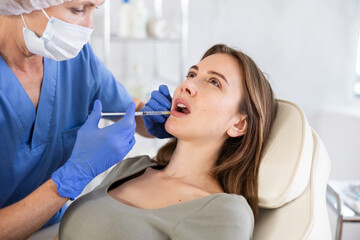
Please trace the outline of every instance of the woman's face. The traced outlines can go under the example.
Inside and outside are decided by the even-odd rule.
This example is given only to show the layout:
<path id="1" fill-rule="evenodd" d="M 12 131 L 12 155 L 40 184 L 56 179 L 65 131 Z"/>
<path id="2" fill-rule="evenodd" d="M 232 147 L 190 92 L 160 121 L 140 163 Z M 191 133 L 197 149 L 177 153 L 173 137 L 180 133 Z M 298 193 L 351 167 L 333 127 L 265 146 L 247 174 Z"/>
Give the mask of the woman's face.
<path id="1" fill-rule="evenodd" d="M 49 17 L 54 17 L 66 22 L 89 28 L 93 28 L 93 11 L 102 4 L 103 4 L 104 0 L 74 0 L 58 5 L 54 6 L 44 9 Z M 41 10 L 37 10 L 25 15 L 24 16 L 27 24 L 30 29 L 35 32 L 38 36 L 42 36 L 43 33 L 47 25 L 48 20 Z"/>
<path id="2" fill-rule="evenodd" d="M 60 19 L 67 22 L 85 27 L 89 28 L 93 28 L 93 11 L 98 7 L 104 3 L 104 0 L 71 0 L 73 1 L 66 2 L 60 5 L 48 8 L 47 12 L 50 17 L 52 16 Z"/>
<path id="3" fill-rule="evenodd" d="M 233 133 L 231 130 L 235 126 L 239 129 L 246 127 L 245 120 L 246 116 L 239 114 L 239 106 L 243 93 L 242 73 L 239 64 L 235 58 L 226 54 L 215 54 L 207 57 L 196 65 L 191 67 L 185 81 L 178 86 L 174 94 L 172 104 L 171 113 L 165 125 L 166 131 L 180 139 L 186 139 L 193 140 L 197 139 L 204 140 L 224 140 Z M 240 136 L 244 134 L 245 129 L 242 129 Z"/>

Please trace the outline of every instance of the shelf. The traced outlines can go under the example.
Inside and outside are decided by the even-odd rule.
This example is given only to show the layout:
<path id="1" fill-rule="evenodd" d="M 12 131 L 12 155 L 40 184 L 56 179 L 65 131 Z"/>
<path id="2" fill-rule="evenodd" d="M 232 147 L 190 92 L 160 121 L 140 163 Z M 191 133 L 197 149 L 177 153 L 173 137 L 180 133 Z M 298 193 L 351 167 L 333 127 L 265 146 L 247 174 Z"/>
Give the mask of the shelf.
<path id="1" fill-rule="evenodd" d="M 121 38 L 115 35 L 111 35 L 110 37 L 110 41 L 128 43 L 163 43 L 180 44 L 182 43 L 182 39 L 178 38 L 164 38 L 164 39 L 148 37 L 146 38 Z M 99 34 L 95 35 L 93 35 L 93 37 L 98 38 L 103 38 L 103 36 Z"/>
<path id="2" fill-rule="evenodd" d="M 183 77 L 187 71 L 185 68 L 185 64 L 187 56 L 187 43 L 189 23 L 188 22 L 189 13 L 188 12 L 189 4 L 189 0 L 179 0 L 180 4 L 181 19 L 180 20 L 180 29 L 179 33 L 174 34 L 167 38 L 154 38 L 150 37 L 146 38 L 121 38 L 116 35 L 116 32 L 112 32 L 110 28 L 111 23 L 111 10 L 110 1 L 105 1 L 103 5 L 103 34 L 99 35 L 95 35 L 96 38 L 103 38 L 103 60 L 105 65 L 109 66 L 110 60 L 111 51 L 111 47 L 112 43 L 129 44 L 152 44 L 155 50 L 159 47 L 160 44 L 173 44 L 178 47 L 179 55 L 179 63 L 180 75 L 179 79 L 183 79 Z M 155 16 L 161 16 L 162 2 L 164 0 L 153 0 L 154 7 L 155 11 Z M 160 55 L 155 53 L 153 68 L 156 76 L 159 71 L 159 67 L 157 63 L 157 59 Z"/>
<path id="3" fill-rule="evenodd" d="M 129 43 L 167 43 L 181 44 L 181 39 L 173 39 L 167 38 L 167 39 L 149 38 L 122 38 L 115 36 L 111 36 L 110 39 L 111 41 Z"/>

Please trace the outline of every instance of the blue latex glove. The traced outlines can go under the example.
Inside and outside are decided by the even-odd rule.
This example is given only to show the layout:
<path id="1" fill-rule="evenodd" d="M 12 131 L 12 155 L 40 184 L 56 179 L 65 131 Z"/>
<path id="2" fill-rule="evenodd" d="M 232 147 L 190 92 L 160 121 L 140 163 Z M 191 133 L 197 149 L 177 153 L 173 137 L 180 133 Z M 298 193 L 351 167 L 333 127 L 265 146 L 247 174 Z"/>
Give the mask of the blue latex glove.
<path id="1" fill-rule="evenodd" d="M 156 90 L 151 93 L 151 97 L 149 101 L 140 111 L 169 111 L 171 108 L 172 97 L 171 97 L 167 85 L 160 85 L 158 90 Z M 165 127 L 165 122 L 169 115 L 154 115 L 150 116 L 144 116 L 142 117 L 144 121 L 146 129 L 147 129 L 148 133 L 158 138 L 168 138 L 173 136 L 166 132 Z"/>
<path id="2" fill-rule="evenodd" d="M 135 143 L 134 135 L 136 126 L 134 114 L 135 112 L 135 103 L 130 103 L 126 110 L 126 114 L 122 119 L 110 126 L 100 129 L 98 125 L 101 116 L 102 106 L 100 100 L 95 100 L 93 110 L 84 124 L 78 131 L 75 144 L 73 149 L 72 154 L 68 160 L 63 166 L 53 173 L 52 179 L 57 186 L 57 190 L 60 195 L 64 197 L 68 197 L 72 200 L 78 196 L 89 182 L 95 177 L 123 159 L 127 153 L 131 150 Z"/>

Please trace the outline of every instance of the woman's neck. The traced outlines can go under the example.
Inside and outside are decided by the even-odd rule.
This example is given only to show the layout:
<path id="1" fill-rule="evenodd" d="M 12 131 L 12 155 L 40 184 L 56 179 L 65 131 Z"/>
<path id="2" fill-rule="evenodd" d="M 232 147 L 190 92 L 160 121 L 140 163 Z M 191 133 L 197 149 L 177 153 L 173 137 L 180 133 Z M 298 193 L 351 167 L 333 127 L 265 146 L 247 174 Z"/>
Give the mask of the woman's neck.
<path id="1" fill-rule="evenodd" d="M 200 188 L 215 192 L 222 192 L 221 188 L 217 181 L 212 177 L 211 172 L 216 162 L 221 145 L 217 143 L 213 142 L 203 142 L 199 143 L 189 142 L 178 140 L 177 146 L 171 158 L 169 163 L 162 173 L 166 177 L 178 179 L 189 184 L 191 184 Z"/>
<path id="2" fill-rule="evenodd" d="M 43 58 L 40 56 L 31 54 L 27 49 L 25 43 L 22 32 L 22 26 L 19 21 L 18 16 L 0 16 L 0 55 L 12 70 L 20 71 L 24 73 L 34 72 L 34 70 L 38 69 L 42 71 L 43 62 Z"/>

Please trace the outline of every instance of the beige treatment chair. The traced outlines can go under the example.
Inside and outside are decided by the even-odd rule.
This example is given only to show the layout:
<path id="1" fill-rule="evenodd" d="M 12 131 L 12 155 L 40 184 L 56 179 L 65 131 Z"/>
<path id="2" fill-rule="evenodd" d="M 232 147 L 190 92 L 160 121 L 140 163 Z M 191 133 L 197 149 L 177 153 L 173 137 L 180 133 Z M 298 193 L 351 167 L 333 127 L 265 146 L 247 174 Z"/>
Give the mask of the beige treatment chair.
<path id="1" fill-rule="evenodd" d="M 330 169 L 330 162 L 325 148 L 315 131 L 311 128 L 305 118 L 303 111 L 296 105 L 290 102 L 278 100 L 279 104 L 278 112 L 270 136 L 269 143 L 266 147 L 260 168 L 259 177 L 259 202 L 260 210 L 255 225 L 253 240 L 327 240 L 331 239 L 330 227 L 327 210 L 326 197 L 326 187 Z"/>

